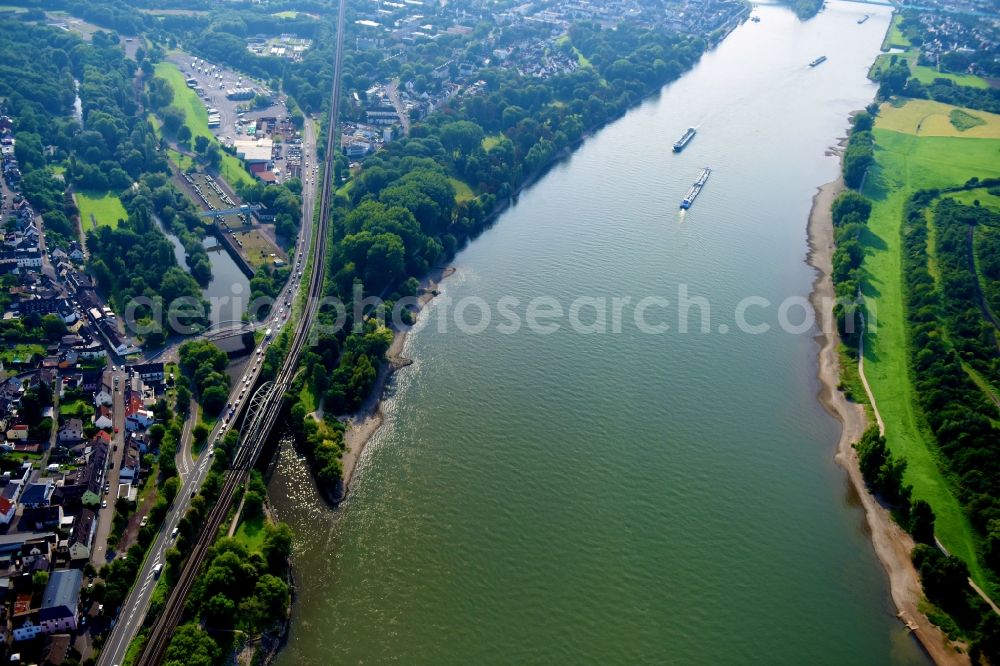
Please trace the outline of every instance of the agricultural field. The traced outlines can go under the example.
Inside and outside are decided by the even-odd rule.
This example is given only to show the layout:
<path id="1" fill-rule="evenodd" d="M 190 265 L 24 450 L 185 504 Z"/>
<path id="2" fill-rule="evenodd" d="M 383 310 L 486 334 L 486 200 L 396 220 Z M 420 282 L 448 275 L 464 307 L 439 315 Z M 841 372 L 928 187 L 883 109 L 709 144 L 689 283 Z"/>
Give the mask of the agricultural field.
<path id="1" fill-rule="evenodd" d="M 127 219 L 128 216 L 119 198 L 109 192 L 99 192 L 87 190 L 77 190 L 74 195 L 80 214 L 80 223 L 84 232 L 88 232 L 99 226 L 117 227 L 119 220 Z"/>
<path id="2" fill-rule="evenodd" d="M 876 128 L 911 135 L 918 135 L 922 138 L 935 137 L 947 137 L 967 139 L 1000 139 L 1000 115 L 977 110 L 959 109 L 950 105 L 928 100 L 910 100 L 902 104 L 884 104 L 878 118 Z M 965 123 L 964 129 L 953 122 L 953 118 L 963 118 Z"/>
<path id="3" fill-rule="evenodd" d="M 946 548 L 967 562 L 973 577 L 982 586 L 987 582 L 984 572 L 975 555 L 975 537 L 965 514 L 954 495 L 950 480 L 942 473 L 936 443 L 918 409 L 909 366 L 909 345 L 902 290 L 900 229 L 903 206 L 910 195 L 918 189 L 961 185 L 973 177 L 1000 177 L 1000 116 L 965 110 L 985 122 L 962 132 L 949 121 L 954 107 L 929 101 L 909 101 L 902 105 L 883 104 L 874 129 L 876 162 L 866 181 L 864 194 L 873 200 L 873 210 L 863 242 L 865 249 L 865 299 L 871 309 L 872 327 L 865 336 L 865 370 L 880 411 L 886 423 L 886 437 L 890 450 L 907 460 L 906 483 L 912 484 L 914 497 L 929 501 L 937 517 L 935 532 Z"/>

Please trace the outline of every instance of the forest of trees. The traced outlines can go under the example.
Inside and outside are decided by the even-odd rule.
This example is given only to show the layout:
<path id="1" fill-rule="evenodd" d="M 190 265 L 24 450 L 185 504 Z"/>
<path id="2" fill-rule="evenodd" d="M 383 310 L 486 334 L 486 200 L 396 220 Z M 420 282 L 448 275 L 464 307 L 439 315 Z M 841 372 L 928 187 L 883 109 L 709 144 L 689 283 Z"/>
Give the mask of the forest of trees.
<path id="1" fill-rule="evenodd" d="M 783 0 L 783 4 L 789 5 L 800 19 L 805 20 L 814 16 L 823 8 L 824 0 Z"/>
<path id="2" fill-rule="evenodd" d="M 190 340 L 181 345 L 179 349 L 180 364 L 185 373 L 193 379 L 199 401 L 207 416 L 217 417 L 227 402 L 230 386 L 230 378 L 226 371 L 229 361 L 227 355 L 211 342 L 206 340 Z"/>

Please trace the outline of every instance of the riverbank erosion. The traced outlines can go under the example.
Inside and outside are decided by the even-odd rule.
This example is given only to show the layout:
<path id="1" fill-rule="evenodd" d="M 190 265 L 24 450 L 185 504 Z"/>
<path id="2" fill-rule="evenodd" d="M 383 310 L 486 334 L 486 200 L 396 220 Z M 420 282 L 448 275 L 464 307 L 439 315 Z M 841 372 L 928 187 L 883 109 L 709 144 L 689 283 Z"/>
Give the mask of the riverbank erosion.
<path id="1" fill-rule="evenodd" d="M 869 491 L 865 483 L 854 446 L 869 425 L 864 405 L 849 400 L 841 389 L 840 340 L 833 313 L 834 287 L 831 276 L 834 245 L 834 233 L 831 205 L 844 188 L 843 178 L 839 178 L 820 187 L 814 197 L 808 224 L 809 253 L 808 262 L 817 272 L 810 299 L 815 310 L 820 331 L 816 337 L 819 347 L 817 372 L 821 387 L 818 398 L 825 409 L 841 423 L 842 428 L 837 447 L 836 460 L 846 470 L 850 484 L 864 510 L 867 527 L 876 553 L 888 576 L 891 595 L 900 619 L 912 632 L 936 664 L 970 664 L 967 655 L 957 652 L 943 632 L 919 610 L 923 594 L 918 575 L 910 556 L 915 542 L 892 518 L 891 514 Z"/>
<path id="2" fill-rule="evenodd" d="M 393 340 L 386 354 L 386 360 L 379 369 L 374 388 L 361 408 L 346 419 L 347 428 L 344 434 L 345 449 L 342 459 L 343 467 L 342 482 L 330 498 L 336 504 L 345 499 L 358 464 L 367 444 L 384 422 L 382 403 L 387 389 L 395 372 L 412 364 L 412 360 L 403 356 L 403 351 L 410 328 L 393 330 Z M 421 283 L 418 311 L 437 295 L 440 282 L 454 273 L 454 267 L 438 267 L 427 275 Z"/>

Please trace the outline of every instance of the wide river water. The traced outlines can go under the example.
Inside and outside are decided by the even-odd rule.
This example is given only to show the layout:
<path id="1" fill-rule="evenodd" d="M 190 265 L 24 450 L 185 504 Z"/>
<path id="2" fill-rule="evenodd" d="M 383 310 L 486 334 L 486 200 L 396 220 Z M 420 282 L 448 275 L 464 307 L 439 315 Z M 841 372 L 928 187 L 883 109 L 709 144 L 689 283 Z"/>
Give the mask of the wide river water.
<path id="1" fill-rule="evenodd" d="M 926 664 L 925 657 L 894 616 L 885 573 L 876 559 L 845 474 L 833 461 L 839 427 L 817 402 L 815 329 L 780 331 L 780 304 L 787 302 L 790 325 L 800 324 L 814 273 L 806 264 L 806 219 L 816 187 L 835 178 L 839 162 L 825 153 L 845 132 L 849 112 L 870 103 L 875 90 L 865 77 L 889 22 L 884 8 L 833 1 L 817 18 L 803 23 L 781 6 L 759 6 L 760 23 L 745 23 L 682 78 L 585 142 L 573 156 L 558 165 L 453 260 L 457 271 L 421 317 L 424 327 L 409 336 L 405 351 L 416 363 L 396 375 L 384 425 L 366 449 L 347 502 L 334 512 L 317 497 L 302 460 L 284 446 L 269 489 L 276 514 L 294 527 L 297 594 L 289 643 L 277 660 L 281 666 L 341 663 L 637 663 Z M 566 311 L 579 296 L 607 300 L 608 332 L 583 334 L 564 315 L 556 332 L 509 331 L 497 305 L 504 296 L 520 300 L 509 308 L 525 322 L 529 300 L 551 298 Z M 481 334 L 458 330 L 452 312 L 468 297 L 483 298 L 493 320 Z M 681 288 L 709 304 L 709 329 L 702 332 L 699 307 L 691 307 L 688 333 L 679 332 L 678 293 Z M 705 165 L 714 171 L 692 210 L 681 216 L 677 204 Z M 670 324 L 660 335 L 636 324 L 635 305 L 644 297 L 661 297 L 646 312 L 647 324 Z M 691 124 L 699 134 L 681 154 L 672 154 L 671 143 Z M 614 298 L 630 298 L 617 333 L 613 324 Z M 748 324 L 772 326 L 765 334 L 740 330 L 740 301 Z M 465 320 L 475 325 L 483 302 L 466 309 Z M 579 316 L 586 324 L 596 319 L 592 305 Z M 829 60 L 814 69 L 806 64 L 822 54 Z"/>

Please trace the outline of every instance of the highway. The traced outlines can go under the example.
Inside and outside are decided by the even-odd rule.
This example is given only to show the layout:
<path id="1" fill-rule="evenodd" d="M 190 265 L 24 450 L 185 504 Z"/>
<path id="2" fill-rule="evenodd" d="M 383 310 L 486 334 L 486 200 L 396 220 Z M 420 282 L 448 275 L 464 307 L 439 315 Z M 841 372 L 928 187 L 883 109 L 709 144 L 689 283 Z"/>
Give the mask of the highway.
<path id="1" fill-rule="evenodd" d="M 165 551 L 173 545 L 172 532 L 189 508 L 190 501 L 200 488 L 211 466 L 210 448 L 197 460 L 185 461 L 178 465 L 182 483 L 179 491 L 138 575 L 135 583 L 124 603 L 98 661 L 103 666 L 114 666 L 122 663 L 129 646 L 143 624 L 156 581 L 153 571 L 157 564 L 165 563 Z M 298 275 L 304 264 L 303 256 L 310 246 L 313 232 L 313 213 L 317 195 L 315 179 L 303 177 L 303 218 L 296 247 L 299 249 L 289 282 L 281 293 L 267 321 L 257 327 L 271 327 L 276 335 L 287 320 L 279 310 L 289 311 L 284 302 L 295 300 L 301 280 Z M 228 402 L 237 406 L 232 418 L 219 421 L 208 437 L 212 443 L 224 436 L 234 426 L 250 397 L 250 390 L 257 382 L 261 366 L 260 359 L 270 340 L 264 340 L 252 354 L 242 374 L 234 380 Z M 303 129 L 303 153 L 316 163 L 316 131 L 313 123 L 308 118 Z M 178 450 L 185 457 L 190 450 L 193 421 L 186 424 Z M 219 504 L 228 502 L 223 494 Z"/>
<path id="2" fill-rule="evenodd" d="M 341 92 L 340 77 L 346 4 L 341 0 L 338 15 L 333 82 L 330 101 L 331 128 L 328 132 L 320 200 L 319 224 L 312 250 L 313 263 L 304 306 L 285 360 L 273 382 L 265 382 L 252 396 L 248 391 L 258 383 L 261 353 L 253 354 L 240 381 L 236 381 L 230 396 L 235 411 L 230 419 L 221 420 L 209 436 L 210 443 L 222 438 L 246 411 L 239 444 L 218 500 L 209 513 L 160 615 L 153 626 L 138 663 L 144 666 L 160 663 L 183 613 L 184 603 L 219 528 L 227 516 L 235 494 L 246 480 L 268 438 L 280 410 L 285 390 L 291 381 L 317 311 L 326 260 L 326 240 L 330 206 L 334 191 L 332 159 L 337 152 L 336 123 Z M 122 663 L 129 644 L 142 626 L 155 582 L 153 568 L 164 561 L 164 552 L 172 543 L 172 531 L 187 510 L 190 499 L 201 486 L 212 460 L 210 448 L 183 480 L 182 487 L 126 601 L 98 662 L 103 666 L 113 666 Z M 309 248 L 315 199 L 315 179 L 308 175 L 304 179 L 304 213 L 298 248 Z M 300 251 L 289 284 L 281 294 L 279 308 L 296 297 L 299 281 L 295 278 L 303 264 Z M 316 155 L 313 123 L 306 122 L 304 132 L 311 154 Z M 274 315 L 274 335 L 286 319 L 279 313 Z M 265 340 L 258 351 L 262 353 L 269 340 Z M 254 409 L 246 410 L 252 400 Z"/>

